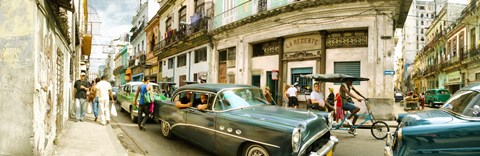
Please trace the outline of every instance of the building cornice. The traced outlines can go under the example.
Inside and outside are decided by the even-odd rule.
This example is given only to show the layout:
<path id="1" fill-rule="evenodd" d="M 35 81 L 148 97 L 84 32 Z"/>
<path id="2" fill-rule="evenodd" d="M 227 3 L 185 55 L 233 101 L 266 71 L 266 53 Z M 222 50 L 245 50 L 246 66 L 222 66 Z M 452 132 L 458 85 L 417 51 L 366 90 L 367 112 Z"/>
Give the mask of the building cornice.
<path id="1" fill-rule="evenodd" d="M 364 4 L 361 2 L 367 2 L 368 4 L 372 4 L 367 0 L 359 0 L 355 1 L 349 0 L 316 0 L 314 1 L 308 0 L 306 1 L 301 1 L 292 3 L 287 5 L 272 9 L 270 9 L 264 12 L 255 14 L 222 26 L 218 28 L 214 29 L 209 32 L 209 35 L 216 35 L 222 33 L 226 31 L 240 27 L 244 25 L 265 19 L 271 17 L 281 14 L 300 10 L 310 8 L 321 6 L 339 4 L 352 3 Z M 398 28 L 402 28 L 408 13 L 409 7 L 410 9 L 411 0 L 386 0 L 378 2 L 385 2 L 383 3 L 395 2 L 400 3 L 395 7 L 399 7 L 398 8 L 395 13 L 394 17 Z"/>

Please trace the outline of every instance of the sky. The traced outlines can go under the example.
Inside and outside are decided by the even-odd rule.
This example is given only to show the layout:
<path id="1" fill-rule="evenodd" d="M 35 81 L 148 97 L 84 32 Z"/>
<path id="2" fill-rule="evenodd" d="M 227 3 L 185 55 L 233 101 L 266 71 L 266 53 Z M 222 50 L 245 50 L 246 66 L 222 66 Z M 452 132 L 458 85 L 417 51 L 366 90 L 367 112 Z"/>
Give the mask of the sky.
<path id="1" fill-rule="evenodd" d="M 92 22 L 93 32 L 92 51 L 90 63 L 90 72 L 98 72 L 98 66 L 105 64 L 105 59 L 109 55 L 103 53 L 103 47 L 95 44 L 102 44 L 100 45 L 108 44 L 114 39 L 119 37 L 122 34 L 128 32 L 131 28 L 131 22 L 133 17 L 136 13 L 139 4 L 139 0 L 88 0 L 89 12 L 89 22 Z"/>

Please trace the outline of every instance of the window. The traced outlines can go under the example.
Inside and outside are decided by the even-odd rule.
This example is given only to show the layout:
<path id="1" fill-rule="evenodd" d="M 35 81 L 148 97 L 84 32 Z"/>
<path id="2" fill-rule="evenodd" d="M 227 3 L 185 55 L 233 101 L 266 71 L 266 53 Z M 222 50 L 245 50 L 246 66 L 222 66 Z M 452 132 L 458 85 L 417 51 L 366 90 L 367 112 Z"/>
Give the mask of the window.
<path id="1" fill-rule="evenodd" d="M 235 67 L 236 60 L 235 58 L 236 56 L 235 47 L 231 47 L 233 48 L 224 49 L 219 51 L 219 62 L 226 61 L 227 63 L 227 68 L 231 68 Z"/>
<path id="2" fill-rule="evenodd" d="M 422 18 L 424 17 L 423 13 L 419 16 Z"/>
<path id="3" fill-rule="evenodd" d="M 173 69 L 174 65 L 174 58 L 170 58 L 169 60 L 168 58 L 168 69 Z"/>
<path id="4" fill-rule="evenodd" d="M 196 63 L 203 62 L 207 61 L 207 49 L 205 48 L 200 48 L 202 49 L 195 50 L 195 60 L 194 62 Z"/>
<path id="5" fill-rule="evenodd" d="M 452 43 L 451 41 L 452 51 L 452 58 L 457 56 L 457 43 L 456 39 L 453 39 Z"/>
<path id="6" fill-rule="evenodd" d="M 181 54 L 183 55 L 179 55 L 177 61 L 177 67 L 181 67 L 186 66 L 186 54 Z"/>
<path id="7" fill-rule="evenodd" d="M 234 8 L 236 3 L 235 0 L 224 0 L 223 3 L 223 23 L 226 24 L 227 24 L 234 21 L 236 10 Z"/>
<path id="8" fill-rule="evenodd" d="M 447 101 L 443 107 L 444 108 L 449 109 L 455 112 L 466 116 L 475 117 L 480 117 L 480 110 L 478 107 L 480 106 L 479 101 L 480 103 L 480 96 L 478 92 L 474 91 L 463 91 L 461 90 L 456 93 Z"/>
<path id="9" fill-rule="evenodd" d="M 168 19 L 167 17 L 166 24 L 166 30 L 167 32 L 171 30 L 172 30 L 172 24 L 173 22 L 170 16 Z"/>
<path id="10" fill-rule="evenodd" d="M 424 23 L 425 22 L 421 21 L 421 25 L 424 25 Z"/>
<path id="11" fill-rule="evenodd" d="M 280 50 L 280 46 L 278 41 L 274 40 L 275 41 L 271 41 L 257 44 L 253 45 L 253 53 L 252 57 L 266 56 L 269 55 L 278 55 Z"/>
<path id="12" fill-rule="evenodd" d="M 460 57 L 464 57 L 461 55 L 464 55 L 464 44 L 465 46 L 464 41 L 464 34 L 462 31 L 459 36 L 459 50 L 458 50 Z"/>
<path id="13" fill-rule="evenodd" d="M 179 10 L 179 24 L 183 23 L 181 22 L 186 22 L 186 11 L 187 9 L 186 8 L 188 7 L 184 6 Z"/>
<path id="14" fill-rule="evenodd" d="M 180 75 L 179 78 L 179 85 L 180 87 L 185 85 L 186 83 L 185 84 L 186 79 L 186 75 Z"/>
<path id="15" fill-rule="evenodd" d="M 421 10 L 425 10 L 425 6 L 419 6 L 420 11 Z"/>
<path id="16" fill-rule="evenodd" d="M 204 0 L 195 0 L 195 13 L 202 13 L 204 9 Z"/>
<path id="17" fill-rule="evenodd" d="M 313 88 L 312 81 L 311 79 L 302 77 L 300 76 L 303 75 L 312 74 L 313 72 L 313 68 L 311 67 L 307 67 L 309 68 L 292 68 L 291 71 L 291 82 L 290 84 L 292 85 L 296 83 L 298 83 L 300 90 L 298 90 L 302 93 L 306 93 L 304 92 L 307 91 L 307 88 L 310 89 Z"/>
<path id="18" fill-rule="evenodd" d="M 424 32 L 424 29 L 421 29 L 421 34 L 425 33 Z"/>
<path id="19" fill-rule="evenodd" d="M 470 39 L 471 37 L 470 42 L 471 40 L 470 47 L 468 48 L 472 49 L 475 49 L 476 47 L 475 48 L 476 43 L 476 39 L 475 28 L 473 28 L 472 27 L 471 31 L 470 35 L 471 33 Z"/>
<path id="20" fill-rule="evenodd" d="M 358 61 L 354 61 L 356 62 L 334 62 L 334 74 L 344 74 L 352 76 L 360 77 L 360 62 Z M 356 81 L 352 83 L 354 84 L 352 85 L 360 85 L 360 82 Z M 336 84 L 338 84 L 337 82 Z"/>

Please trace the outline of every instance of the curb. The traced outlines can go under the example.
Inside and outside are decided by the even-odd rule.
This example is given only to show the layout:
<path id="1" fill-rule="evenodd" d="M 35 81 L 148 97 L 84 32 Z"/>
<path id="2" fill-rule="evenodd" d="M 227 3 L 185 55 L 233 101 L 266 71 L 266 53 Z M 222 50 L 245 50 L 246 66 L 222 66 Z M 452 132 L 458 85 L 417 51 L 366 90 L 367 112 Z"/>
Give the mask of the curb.
<path id="1" fill-rule="evenodd" d="M 110 126 L 111 124 L 112 129 L 115 133 L 117 138 L 127 152 L 129 156 L 145 156 L 146 154 L 131 137 L 126 133 L 124 131 L 112 117 Z"/>

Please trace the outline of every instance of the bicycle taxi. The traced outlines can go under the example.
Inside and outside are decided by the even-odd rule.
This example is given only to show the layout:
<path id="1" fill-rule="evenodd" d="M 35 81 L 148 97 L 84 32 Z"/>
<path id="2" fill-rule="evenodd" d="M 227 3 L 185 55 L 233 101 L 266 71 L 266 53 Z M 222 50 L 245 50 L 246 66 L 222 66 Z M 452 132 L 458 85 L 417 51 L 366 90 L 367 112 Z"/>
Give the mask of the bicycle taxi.
<path id="1" fill-rule="evenodd" d="M 372 136 L 377 139 L 381 140 L 386 138 L 389 131 L 389 126 L 385 122 L 376 120 L 370 109 L 376 106 L 372 103 L 366 98 L 365 103 L 367 110 L 365 114 L 356 114 L 360 117 L 359 119 L 363 118 L 364 121 L 357 125 L 353 126 L 355 132 L 357 128 L 362 127 L 364 123 L 370 122 L 374 124 L 370 127 Z M 307 75 L 301 75 L 301 77 L 309 78 L 319 82 L 344 83 L 346 80 L 359 81 L 368 81 L 368 78 L 356 77 L 348 75 L 342 74 L 309 74 Z M 350 112 L 345 113 L 344 117 L 338 124 L 333 124 L 332 130 L 343 130 L 348 131 L 351 127 L 343 127 L 343 124 L 347 118 L 350 114 Z M 353 133 L 354 137 L 357 133 Z"/>

